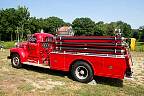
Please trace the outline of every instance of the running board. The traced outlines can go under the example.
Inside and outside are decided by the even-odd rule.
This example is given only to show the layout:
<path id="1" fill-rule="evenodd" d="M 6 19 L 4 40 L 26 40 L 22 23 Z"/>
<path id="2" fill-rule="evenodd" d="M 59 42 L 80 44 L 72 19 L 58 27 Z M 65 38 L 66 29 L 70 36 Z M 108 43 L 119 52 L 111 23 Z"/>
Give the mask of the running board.
<path id="1" fill-rule="evenodd" d="M 35 66 L 45 68 L 49 68 L 50 70 L 50 66 L 48 66 L 41 64 L 34 63 L 28 62 L 23 62 L 23 64 Z"/>

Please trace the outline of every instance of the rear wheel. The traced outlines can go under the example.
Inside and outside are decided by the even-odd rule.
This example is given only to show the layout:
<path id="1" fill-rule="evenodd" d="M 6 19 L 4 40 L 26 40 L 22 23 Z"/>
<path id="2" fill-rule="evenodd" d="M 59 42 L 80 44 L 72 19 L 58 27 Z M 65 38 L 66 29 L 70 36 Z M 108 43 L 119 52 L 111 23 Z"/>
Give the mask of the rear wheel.
<path id="1" fill-rule="evenodd" d="M 13 54 L 11 60 L 12 67 L 17 68 L 21 68 L 22 66 L 20 60 L 20 56 L 17 54 Z"/>
<path id="2" fill-rule="evenodd" d="M 71 72 L 73 78 L 78 81 L 83 83 L 87 83 L 93 80 L 93 71 L 90 65 L 87 63 L 83 61 L 80 61 L 76 62 L 76 63 L 72 65 Z"/>

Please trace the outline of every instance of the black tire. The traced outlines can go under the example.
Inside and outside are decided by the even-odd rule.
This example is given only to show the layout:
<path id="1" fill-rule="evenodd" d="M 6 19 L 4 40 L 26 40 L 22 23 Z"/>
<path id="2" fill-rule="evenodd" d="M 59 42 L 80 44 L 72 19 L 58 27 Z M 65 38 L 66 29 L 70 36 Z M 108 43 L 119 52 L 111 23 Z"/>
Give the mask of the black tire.
<path id="1" fill-rule="evenodd" d="M 78 61 L 72 65 L 71 68 L 71 74 L 74 80 L 84 83 L 87 83 L 93 80 L 93 71 L 90 65 L 87 63 L 83 61 Z"/>
<path id="2" fill-rule="evenodd" d="M 17 68 L 18 68 L 18 69 L 22 67 L 22 65 L 20 61 L 20 56 L 17 54 L 13 54 L 11 60 L 12 67 Z"/>

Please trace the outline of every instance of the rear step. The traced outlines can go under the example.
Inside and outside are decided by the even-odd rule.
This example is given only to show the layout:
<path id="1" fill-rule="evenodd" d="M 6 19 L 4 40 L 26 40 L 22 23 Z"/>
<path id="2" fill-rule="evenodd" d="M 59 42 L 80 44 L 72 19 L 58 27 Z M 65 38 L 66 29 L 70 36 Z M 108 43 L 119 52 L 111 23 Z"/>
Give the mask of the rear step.
<path id="1" fill-rule="evenodd" d="M 50 70 L 50 66 L 41 64 L 34 63 L 28 62 L 23 62 L 23 64 L 35 66 L 45 68 L 49 68 Z"/>

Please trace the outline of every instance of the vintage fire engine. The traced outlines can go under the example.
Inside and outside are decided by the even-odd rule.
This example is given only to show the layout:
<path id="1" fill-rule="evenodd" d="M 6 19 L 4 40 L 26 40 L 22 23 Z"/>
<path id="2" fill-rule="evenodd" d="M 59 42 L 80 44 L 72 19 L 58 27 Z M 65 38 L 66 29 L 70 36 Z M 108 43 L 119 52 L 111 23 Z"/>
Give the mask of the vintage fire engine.
<path id="1" fill-rule="evenodd" d="M 129 76 L 128 77 L 132 75 L 131 66 L 132 68 L 132 62 L 130 54 L 128 50 L 128 46 L 125 42 L 125 38 L 121 36 L 120 32 L 119 34 L 118 32 L 116 36 L 56 36 L 56 37 L 51 34 L 45 33 L 36 33 L 30 36 L 29 35 L 27 42 L 18 43 L 15 48 L 11 48 L 10 51 L 10 56 L 8 56 L 11 60 L 12 66 L 16 68 L 21 68 L 23 64 L 31 65 L 50 69 L 54 70 L 58 70 L 70 72 L 73 78 L 78 81 L 81 82 L 85 83 L 90 82 L 93 78 L 95 76 L 100 76 L 114 78 L 123 79 L 125 75 L 126 76 Z"/>

